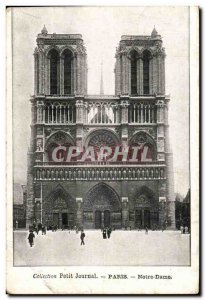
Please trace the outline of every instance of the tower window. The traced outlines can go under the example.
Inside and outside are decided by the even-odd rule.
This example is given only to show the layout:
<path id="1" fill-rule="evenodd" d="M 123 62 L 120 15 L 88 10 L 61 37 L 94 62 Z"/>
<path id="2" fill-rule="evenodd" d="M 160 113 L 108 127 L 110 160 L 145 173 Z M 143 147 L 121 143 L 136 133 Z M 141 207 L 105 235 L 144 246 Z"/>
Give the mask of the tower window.
<path id="1" fill-rule="evenodd" d="M 71 76 L 72 68 L 72 55 L 71 51 L 67 50 L 65 50 L 64 53 L 64 94 L 71 94 L 71 90 L 72 74 Z"/>
<path id="2" fill-rule="evenodd" d="M 59 56 L 57 51 L 53 49 L 50 53 L 50 94 L 56 94 L 58 93 L 59 79 L 58 77 L 59 73 Z"/>
<path id="3" fill-rule="evenodd" d="M 132 51 L 131 54 L 131 93 L 132 95 L 137 94 L 137 53 L 136 51 Z"/>
<path id="4" fill-rule="evenodd" d="M 147 51 L 146 50 L 143 54 L 143 94 L 149 94 L 149 67 L 150 53 Z"/>

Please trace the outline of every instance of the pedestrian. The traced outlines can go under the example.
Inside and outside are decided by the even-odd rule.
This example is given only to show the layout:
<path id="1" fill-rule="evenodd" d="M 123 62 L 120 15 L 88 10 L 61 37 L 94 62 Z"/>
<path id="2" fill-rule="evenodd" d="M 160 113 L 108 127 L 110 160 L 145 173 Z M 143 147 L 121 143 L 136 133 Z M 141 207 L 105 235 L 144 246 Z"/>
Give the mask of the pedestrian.
<path id="1" fill-rule="evenodd" d="M 148 227 L 146 225 L 145 230 L 145 234 L 148 234 Z"/>
<path id="2" fill-rule="evenodd" d="M 81 245 L 85 245 L 84 241 L 85 235 L 84 231 L 82 229 L 80 237 L 81 241 Z"/>
<path id="3" fill-rule="evenodd" d="M 103 231 L 102 235 L 103 233 L 103 239 L 106 239 L 107 238 L 106 229 L 104 227 Z"/>
<path id="4" fill-rule="evenodd" d="M 184 228 L 181 224 L 180 229 L 182 235 L 184 232 Z"/>
<path id="5" fill-rule="evenodd" d="M 44 224 L 42 227 L 42 235 L 46 235 L 46 226 Z"/>
<path id="6" fill-rule="evenodd" d="M 111 228 L 109 226 L 107 229 L 107 234 L 108 240 L 110 238 L 111 232 Z"/>
<path id="7" fill-rule="evenodd" d="M 31 248 L 34 244 L 34 240 L 33 239 L 35 238 L 35 234 L 34 236 L 32 229 L 29 234 L 28 239 L 30 246 Z"/>
<path id="8" fill-rule="evenodd" d="M 185 234 L 188 234 L 189 233 L 188 228 L 188 226 L 185 226 L 185 230 L 184 228 Z"/>
<path id="9" fill-rule="evenodd" d="M 39 222 L 37 226 L 38 232 L 41 230 L 42 230 L 42 224 Z"/>

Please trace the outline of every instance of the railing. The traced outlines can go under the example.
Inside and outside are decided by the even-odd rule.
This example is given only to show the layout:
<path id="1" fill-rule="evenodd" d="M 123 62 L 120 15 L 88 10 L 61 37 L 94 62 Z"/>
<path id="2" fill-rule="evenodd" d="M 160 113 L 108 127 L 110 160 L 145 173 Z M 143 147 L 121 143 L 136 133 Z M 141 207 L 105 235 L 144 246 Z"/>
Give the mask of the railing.
<path id="1" fill-rule="evenodd" d="M 77 166 L 69 167 L 40 167 L 36 166 L 38 167 L 34 167 L 34 180 L 37 181 L 47 180 L 45 181 L 60 180 L 68 181 L 77 180 L 109 180 L 155 180 L 166 179 L 166 166 L 153 166 L 149 167 L 141 166 L 138 167 L 134 166 L 124 167 L 120 166 L 116 167 L 110 166 L 99 166 L 91 167 L 93 166 L 85 167 L 75 167 Z"/>

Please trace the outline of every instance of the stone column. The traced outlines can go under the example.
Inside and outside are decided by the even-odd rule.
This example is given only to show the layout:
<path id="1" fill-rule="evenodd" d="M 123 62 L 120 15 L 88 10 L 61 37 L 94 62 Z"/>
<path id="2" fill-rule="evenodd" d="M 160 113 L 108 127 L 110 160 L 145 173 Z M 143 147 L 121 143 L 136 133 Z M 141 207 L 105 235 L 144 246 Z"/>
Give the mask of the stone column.
<path id="1" fill-rule="evenodd" d="M 35 125 L 36 121 L 36 107 L 34 102 L 32 99 L 31 104 L 31 114 L 32 116 L 31 131 L 30 146 L 28 150 L 27 157 L 27 191 L 26 212 L 26 228 L 33 224 L 34 218 L 35 197 L 34 192 L 34 172 L 33 168 L 34 162 L 34 156 L 36 145 L 35 146 L 36 129 Z"/>
<path id="2" fill-rule="evenodd" d="M 165 115 L 165 151 L 166 171 L 166 176 L 167 180 L 166 184 L 167 188 L 166 187 L 167 203 L 167 209 L 168 219 L 170 220 L 170 224 L 168 224 L 168 225 L 170 229 L 174 229 L 176 228 L 175 217 L 175 206 L 174 187 L 174 182 L 173 163 L 173 155 L 170 148 L 169 139 L 169 134 L 168 115 L 168 100 L 165 107 L 165 112 L 164 117 Z"/>
<path id="3" fill-rule="evenodd" d="M 45 61 L 46 75 L 45 80 L 46 88 L 45 92 L 46 94 L 50 94 L 50 60 L 47 56 L 45 59 Z"/>
<path id="4" fill-rule="evenodd" d="M 86 93 L 86 89 L 87 91 L 86 86 L 86 67 L 87 69 L 86 64 L 86 54 L 83 54 L 82 60 L 83 58 L 82 69 L 82 94 L 85 95 Z"/>
<path id="5" fill-rule="evenodd" d="M 82 206 L 83 200 L 82 198 L 76 198 L 77 209 L 76 218 L 76 223 L 78 224 L 75 224 L 79 227 L 83 227 L 83 210 Z"/>
<path id="6" fill-rule="evenodd" d="M 87 64 L 87 56 L 86 54 L 85 61 L 85 95 L 87 95 L 87 75 L 88 71 Z"/>
<path id="7" fill-rule="evenodd" d="M 77 75 L 77 95 L 82 95 L 82 66 L 81 68 L 82 64 L 82 55 L 83 54 L 79 53 L 77 55 L 77 71 L 76 69 Z"/>
<path id="8" fill-rule="evenodd" d="M 122 197 L 122 225 L 124 228 L 128 226 L 129 226 L 129 208 L 128 197 Z"/>
<path id="9" fill-rule="evenodd" d="M 39 91 L 39 80 L 38 76 L 39 72 L 39 60 L 38 51 L 36 47 L 34 54 L 34 95 L 37 95 Z"/>
<path id="10" fill-rule="evenodd" d="M 124 70 L 125 74 L 125 90 L 124 90 L 126 95 L 130 94 L 129 93 L 129 61 L 127 55 L 127 54 L 126 52 L 125 59 L 125 72 Z"/>
<path id="11" fill-rule="evenodd" d="M 158 55 L 157 60 L 157 64 L 158 68 L 157 66 L 158 76 L 157 91 L 158 94 L 161 94 L 161 75 L 162 77 L 161 70 L 161 57 L 162 56 Z"/>
<path id="12" fill-rule="evenodd" d="M 75 51 L 73 59 L 73 90 L 75 96 L 77 93 L 77 54 Z"/>
<path id="13" fill-rule="evenodd" d="M 39 53 L 39 94 L 43 94 L 43 88 L 44 90 L 43 83 L 43 56 L 42 49 Z"/>
<path id="14" fill-rule="evenodd" d="M 128 107 L 129 105 L 128 100 L 124 100 L 129 98 L 127 97 L 129 96 L 121 96 L 121 114 L 122 133 L 121 137 L 123 146 L 124 145 L 127 146 L 128 140 Z"/>
<path id="15" fill-rule="evenodd" d="M 116 55 L 115 72 L 115 95 L 120 95 L 121 93 L 121 66 L 120 55 L 118 55 L 120 54 Z"/>
<path id="16" fill-rule="evenodd" d="M 153 58 L 151 58 L 149 62 L 149 92 L 151 95 L 154 94 L 153 91 Z"/>
<path id="17" fill-rule="evenodd" d="M 82 146 L 83 132 L 83 127 L 84 109 L 84 104 L 83 97 L 76 97 L 76 144 L 79 148 L 80 147 Z"/>
<path id="18" fill-rule="evenodd" d="M 165 54 L 163 54 L 161 60 L 161 92 L 164 96 L 165 92 Z"/>
<path id="19" fill-rule="evenodd" d="M 129 91 L 128 84 L 128 62 L 127 53 L 125 52 L 123 53 L 122 54 L 121 61 L 122 65 L 121 72 L 122 79 L 121 94 L 123 95 L 127 95 Z"/>
<path id="20" fill-rule="evenodd" d="M 157 62 L 157 58 L 155 54 L 153 57 L 152 69 L 152 73 L 153 83 L 152 81 L 153 87 L 153 94 L 157 93 L 157 87 L 158 77 Z"/>

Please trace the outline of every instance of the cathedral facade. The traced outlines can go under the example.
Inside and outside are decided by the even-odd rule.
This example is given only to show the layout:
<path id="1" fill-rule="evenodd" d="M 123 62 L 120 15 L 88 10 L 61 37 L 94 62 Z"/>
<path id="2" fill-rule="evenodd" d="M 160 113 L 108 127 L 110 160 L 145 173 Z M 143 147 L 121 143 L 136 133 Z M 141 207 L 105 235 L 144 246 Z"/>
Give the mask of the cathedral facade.
<path id="1" fill-rule="evenodd" d="M 165 51 L 163 47 L 161 37 L 154 28 L 150 36 L 122 36 L 116 51 L 115 76 L 115 95 L 104 95 L 102 91 L 99 95 L 87 95 L 87 54 L 81 34 L 49 34 L 45 26 L 37 37 L 37 46 L 34 52 L 34 61 L 35 67 L 34 94 L 31 98 L 31 111 L 32 115 L 30 147 L 28 153 L 27 192 L 26 219 L 27 227 L 35 221 L 48 225 L 55 225 L 59 228 L 79 226 L 88 229 L 95 229 L 112 226 L 118 229 L 130 226 L 134 229 L 143 228 L 157 229 L 164 225 L 171 229 L 175 229 L 175 205 L 173 179 L 172 158 L 169 143 L 168 106 L 170 99 L 165 94 Z M 83 149 L 99 149 L 104 146 L 118 151 L 118 160 L 105 160 L 81 159 L 70 150 L 76 147 Z M 123 159 L 125 149 L 133 149 L 137 149 L 135 160 Z M 68 161 L 68 157 L 72 152 L 74 160 Z"/>

